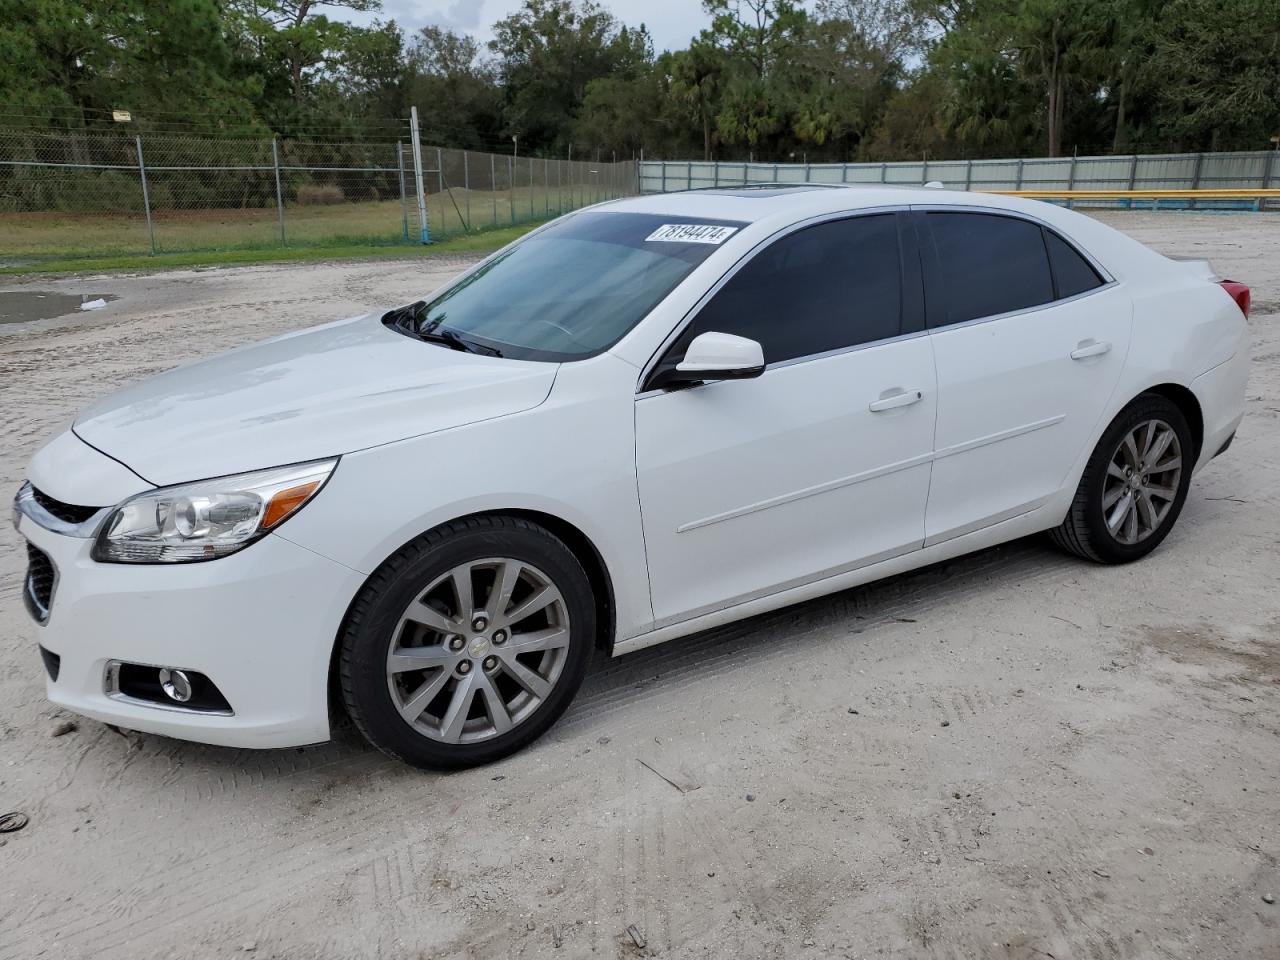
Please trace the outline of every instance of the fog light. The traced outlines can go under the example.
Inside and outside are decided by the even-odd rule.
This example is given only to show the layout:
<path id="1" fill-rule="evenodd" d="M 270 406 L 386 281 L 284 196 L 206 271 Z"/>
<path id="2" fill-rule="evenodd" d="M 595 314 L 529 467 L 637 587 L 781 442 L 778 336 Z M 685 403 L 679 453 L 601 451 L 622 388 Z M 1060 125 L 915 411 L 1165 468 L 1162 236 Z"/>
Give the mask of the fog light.
<path id="1" fill-rule="evenodd" d="M 181 703 L 187 703 L 192 698 L 192 687 L 191 680 L 184 671 L 165 668 L 159 670 L 159 680 L 163 691 L 171 700 Z"/>

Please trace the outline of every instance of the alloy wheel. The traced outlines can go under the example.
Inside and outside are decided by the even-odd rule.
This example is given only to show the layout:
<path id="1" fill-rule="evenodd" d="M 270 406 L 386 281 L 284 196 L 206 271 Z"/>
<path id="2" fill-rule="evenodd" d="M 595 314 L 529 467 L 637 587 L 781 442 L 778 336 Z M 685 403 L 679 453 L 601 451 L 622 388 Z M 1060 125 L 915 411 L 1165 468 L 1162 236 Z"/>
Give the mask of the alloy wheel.
<path id="1" fill-rule="evenodd" d="M 550 577 L 531 564 L 511 558 L 487 558 L 460 564 L 434 580 L 404 611 L 395 629 L 386 661 L 387 681 L 394 705 L 406 723 L 430 739 L 453 744 L 483 741 L 505 734 L 531 716 L 550 694 L 566 664 L 570 639 L 570 623 L 565 599 Z"/>
<path id="2" fill-rule="evenodd" d="M 1109 532 L 1119 543 L 1131 546 L 1141 542 L 1160 529 L 1175 503 L 1180 485 L 1183 467 L 1181 444 L 1173 427 L 1161 419 L 1147 419 L 1125 434 L 1109 461 L 1102 496 L 1103 515 Z"/>

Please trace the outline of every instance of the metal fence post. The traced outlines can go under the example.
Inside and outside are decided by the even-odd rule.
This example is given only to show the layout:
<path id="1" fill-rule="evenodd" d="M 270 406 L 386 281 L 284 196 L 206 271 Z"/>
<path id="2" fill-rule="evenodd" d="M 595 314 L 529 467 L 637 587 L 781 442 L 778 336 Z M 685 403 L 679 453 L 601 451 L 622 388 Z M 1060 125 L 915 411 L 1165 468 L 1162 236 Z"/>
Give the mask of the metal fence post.
<path id="1" fill-rule="evenodd" d="M 135 140 L 144 206 L 148 230 L 150 251 L 151 255 L 156 255 L 154 228 L 149 200 L 149 194 L 141 137 L 136 135 Z"/>
<path id="2" fill-rule="evenodd" d="M 544 158 L 544 218 L 550 219 L 550 213 L 549 196 L 550 192 L 549 179 L 549 158 Z"/>
<path id="3" fill-rule="evenodd" d="M 1200 186 L 1204 156 L 1204 153 L 1197 153 L 1193 170 L 1192 185 L 1192 190 L 1198 190 Z M 1196 205 L 1196 201 L 1193 197 L 1189 204 L 1190 209 L 1195 209 Z"/>
<path id="4" fill-rule="evenodd" d="M 1023 183 L 1024 160 L 1020 157 L 1017 164 L 1015 190 L 1021 190 Z"/>
<path id="5" fill-rule="evenodd" d="M 492 210 L 492 226 L 496 227 L 498 222 L 497 211 L 497 196 L 496 173 L 496 156 L 490 153 L 491 161 L 491 188 Z"/>
<path id="6" fill-rule="evenodd" d="M 1073 153 L 1070 162 L 1067 188 L 1069 191 L 1074 189 L 1076 173 L 1077 156 Z"/>
<path id="7" fill-rule="evenodd" d="M 881 166 L 881 183 L 887 183 L 887 162 L 882 162 L 880 166 Z"/>
<path id="8" fill-rule="evenodd" d="M 405 243 L 409 243 L 409 228 L 406 183 L 402 140 L 397 140 L 397 158 L 402 215 L 403 239 Z"/>
<path id="9" fill-rule="evenodd" d="M 533 157 L 529 157 L 528 160 L 530 176 L 529 175 L 530 194 L 529 198 L 530 208 L 530 219 L 532 220 L 536 217 L 534 203 L 534 178 L 535 178 Z"/>
<path id="10" fill-rule="evenodd" d="M 510 219 L 513 226 L 516 222 L 515 215 L 514 182 L 514 160 L 512 156 L 508 156 L 508 163 L 509 205 Z"/>
<path id="11" fill-rule="evenodd" d="M 690 190 L 694 189 L 693 185 L 692 170 L 692 161 L 687 162 L 687 180 L 686 189 Z"/>
<path id="12" fill-rule="evenodd" d="M 971 190 L 972 180 L 973 162 L 972 158 L 968 158 L 966 162 L 966 169 L 965 190 L 967 191 Z"/>
<path id="13" fill-rule="evenodd" d="M 469 155 L 468 151 L 463 151 L 464 181 L 464 186 L 466 213 L 466 227 L 469 232 L 472 220 L 471 207 L 471 196 L 469 178 Z"/>
<path id="14" fill-rule="evenodd" d="M 282 190 L 278 149 L 278 139 L 273 137 L 272 142 L 273 164 L 277 199 L 280 240 L 282 247 L 286 245 L 286 241 Z"/>

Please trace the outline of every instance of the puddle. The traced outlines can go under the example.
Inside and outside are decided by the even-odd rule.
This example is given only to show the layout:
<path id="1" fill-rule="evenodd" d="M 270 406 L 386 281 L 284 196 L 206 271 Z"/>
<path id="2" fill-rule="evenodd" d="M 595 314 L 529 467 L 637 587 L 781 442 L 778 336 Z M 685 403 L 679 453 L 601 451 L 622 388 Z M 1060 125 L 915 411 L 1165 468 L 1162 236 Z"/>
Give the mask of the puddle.
<path id="1" fill-rule="evenodd" d="M 17 323 L 58 317 L 81 312 L 81 304 L 100 300 L 108 302 L 118 299 L 116 295 L 102 294 L 72 294 L 32 291 L 10 292 L 0 291 L 0 324 Z"/>

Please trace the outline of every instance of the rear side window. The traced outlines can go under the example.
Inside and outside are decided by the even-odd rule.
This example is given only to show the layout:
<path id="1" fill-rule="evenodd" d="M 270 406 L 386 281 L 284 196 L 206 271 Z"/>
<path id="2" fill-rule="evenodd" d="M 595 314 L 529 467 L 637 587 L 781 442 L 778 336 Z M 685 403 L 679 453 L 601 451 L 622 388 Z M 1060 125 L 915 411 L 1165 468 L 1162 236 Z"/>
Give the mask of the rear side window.
<path id="1" fill-rule="evenodd" d="M 902 284 L 897 222 L 893 214 L 864 216 L 818 224 L 780 238 L 745 264 L 695 317 L 669 355 L 677 361 L 695 335 L 712 330 L 757 340 L 762 346 L 766 363 L 774 363 L 897 336 L 901 332 Z"/>
<path id="2" fill-rule="evenodd" d="M 1052 268 L 1058 299 L 1075 296 L 1101 286 L 1104 282 L 1092 266 L 1072 247 L 1061 237 L 1049 230 L 1045 230 L 1044 234 Z"/>
<path id="3" fill-rule="evenodd" d="M 1041 228 L 1036 224 L 1016 218 L 983 214 L 941 212 L 928 214 L 928 220 L 936 250 L 946 305 L 945 323 L 951 324 L 1020 310 L 1050 302 L 1054 299 L 1054 285 Z"/>

